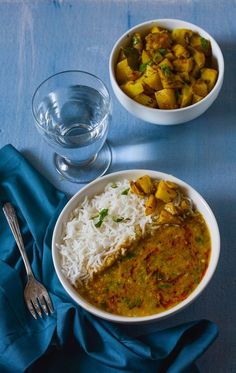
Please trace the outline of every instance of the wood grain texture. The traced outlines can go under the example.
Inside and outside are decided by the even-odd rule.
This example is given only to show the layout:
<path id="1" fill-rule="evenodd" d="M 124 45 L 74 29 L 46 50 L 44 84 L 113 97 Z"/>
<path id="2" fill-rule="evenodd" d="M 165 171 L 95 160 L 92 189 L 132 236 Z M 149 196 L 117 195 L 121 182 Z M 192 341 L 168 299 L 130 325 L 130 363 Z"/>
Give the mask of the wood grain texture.
<path id="1" fill-rule="evenodd" d="M 235 118 L 236 96 L 235 84 L 236 44 L 236 2 L 219 0 L 145 0 L 70 0 L 6 1 L 0 0 L 0 111 L 1 115 L 0 128 L 0 147 L 10 142 L 19 150 L 58 188 L 70 195 L 74 194 L 81 186 L 66 182 L 56 172 L 52 162 L 52 151 L 36 131 L 31 111 L 31 99 L 36 86 L 49 75 L 68 69 L 79 69 L 88 71 L 97 75 L 108 85 L 113 99 L 113 119 L 108 136 L 113 151 L 113 160 L 110 172 L 123 169 L 140 168 L 149 168 L 173 174 L 189 183 L 205 197 L 214 211 L 220 226 L 222 245 L 222 252 L 218 269 L 211 283 L 201 297 L 188 308 L 171 319 L 160 323 L 152 328 L 166 327 L 189 320 L 205 318 L 215 321 L 219 326 L 220 334 L 218 339 L 199 361 L 199 367 L 202 372 L 232 373 L 236 371 L 236 330 L 234 316 L 236 305 L 235 297 L 236 219 L 236 133 Z M 188 124 L 165 128 L 145 123 L 134 118 L 123 109 L 113 95 L 109 81 L 108 66 L 109 54 L 116 39 L 129 28 L 138 23 L 155 18 L 178 18 L 195 23 L 207 30 L 219 42 L 224 55 L 226 68 L 224 85 L 219 97 L 205 114 Z"/>

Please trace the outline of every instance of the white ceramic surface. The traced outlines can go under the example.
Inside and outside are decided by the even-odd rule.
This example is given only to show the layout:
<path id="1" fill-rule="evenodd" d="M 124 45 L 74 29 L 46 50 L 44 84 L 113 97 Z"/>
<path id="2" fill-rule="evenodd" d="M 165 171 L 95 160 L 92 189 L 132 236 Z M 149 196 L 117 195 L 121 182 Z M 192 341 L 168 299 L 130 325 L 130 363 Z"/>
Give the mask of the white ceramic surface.
<path id="1" fill-rule="evenodd" d="M 115 44 L 110 55 L 109 66 L 110 81 L 114 92 L 121 105 L 129 112 L 136 117 L 150 123 L 162 125 L 169 125 L 180 124 L 195 119 L 206 111 L 211 105 L 217 97 L 223 84 L 224 70 L 224 59 L 220 48 L 214 38 L 201 28 L 191 23 L 175 19 L 158 19 L 139 24 L 125 32 L 118 40 Z M 217 81 L 211 92 L 199 102 L 184 108 L 169 110 L 163 110 L 154 108 L 150 108 L 140 104 L 130 98 L 122 91 L 117 82 L 115 76 L 115 68 L 120 48 L 129 44 L 131 38 L 134 32 L 139 32 L 143 34 L 147 33 L 155 25 L 157 25 L 171 30 L 175 28 L 186 28 L 199 33 L 203 37 L 210 40 L 212 49 L 213 58 L 215 61 L 219 72 Z"/>
<path id="2" fill-rule="evenodd" d="M 173 176 L 160 172 L 148 170 L 127 170 L 107 175 L 90 183 L 72 197 L 64 208 L 59 217 L 55 226 L 52 241 L 52 253 L 54 266 L 58 277 L 65 290 L 73 299 L 79 305 L 91 313 L 104 319 L 121 323 L 141 323 L 159 320 L 171 315 L 182 309 L 191 303 L 204 289 L 211 279 L 217 266 L 220 250 L 220 237 L 217 223 L 213 213 L 208 205 L 198 192 L 197 192 L 189 185 Z M 127 317 L 116 315 L 100 310 L 89 303 L 78 294 L 62 273 L 60 263 L 60 255 L 58 251 L 57 246 L 61 241 L 63 226 L 68 220 L 70 213 L 84 200 L 85 196 L 91 198 L 96 194 L 101 193 L 109 182 L 114 182 L 126 178 L 132 181 L 145 174 L 147 174 L 152 178 L 168 180 L 175 182 L 182 187 L 193 201 L 196 207 L 203 215 L 207 224 L 211 235 L 212 247 L 211 255 L 208 268 L 202 280 L 195 290 L 189 296 L 189 297 L 174 307 L 164 312 L 150 316 L 140 317 Z"/>

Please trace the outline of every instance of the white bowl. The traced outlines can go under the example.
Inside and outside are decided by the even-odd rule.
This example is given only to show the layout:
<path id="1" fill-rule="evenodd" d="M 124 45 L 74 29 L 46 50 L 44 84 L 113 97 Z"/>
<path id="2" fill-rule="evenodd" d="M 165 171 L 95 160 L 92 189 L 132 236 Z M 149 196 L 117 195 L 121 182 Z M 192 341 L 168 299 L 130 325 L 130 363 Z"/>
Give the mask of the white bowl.
<path id="1" fill-rule="evenodd" d="M 171 315 L 181 310 L 188 305 L 199 296 L 211 279 L 216 268 L 218 261 L 220 250 L 220 237 L 217 223 L 213 213 L 208 205 L 198 192 L 197 192 L 189 185 L 173 176 L 160 172 L 148 170 L 128 170 L 113 173 L 105 176 L 92 182 L 83 188 L 71 198 L 61 213 L 54 228 L 52 243 L 52 254 L 54 266 L 58 277 L 62 285 L 65 290 L 77 304 L 93 314 L 107 320 L 122 323 L 141 323 L 159 320 Z M 197 287 L 187 298 L 177 305 L 161 313 L 143 317 L 126 317 L 112 314 L 97 308 L 88 302 L 78 294 L 70 283 L 62 273 L 60 261 L 60 255 L 56 244 L 60 244 L 64 225 L 68 220 L 70 213 L 84 200 L 85 196 L 91 198 L 96 194 L 102 193 L 107 183 L 118 181 L 124 179 L 134 180 L 147 173 L 151 178 L 168 180 L 175 182 L 182 187 L 193 201 L 196 207 L 202 214 L 208 226 L 211 238 L 212 248 L 208 267 L 206 273 Z"/>
<path id="2" fill-rule="evenodd" d="M 150 123 L 162 125 L 171 125 L 183 123 L 195 119 L 206 111 L 211 105 L 217 97 L 223 84 L 224 70 L 224 59 L 220 48 L 214 38 L 201 28 L 191 23 L 175 19 L 158 19 L 149 21 L 139 24 L 125 32 L 118 40 L 115 44 L 110 55 L 109 66 L 110 81 L 114 92 L 121 105 L 129 112 L 136 117 Z M 194 104 L 184 108 L 169 110 L 164 110 L 147 107 L 138 103 L 126 95 L 121 89 L 116 81 L 115 72 L 115 68 L 120 50 L 120 48 L 128 45 L 134 32 L 139 32 L 142 34 L 148 33 L 154 25 L 157 25 L 171 30 L 175 28 L 186 28 L 196 32 L 206 39 L 210 40 L 212 49 L 212 55 L 218 69 L 218 78 L 214 87 L 207 96 L 200 101 Z"/>

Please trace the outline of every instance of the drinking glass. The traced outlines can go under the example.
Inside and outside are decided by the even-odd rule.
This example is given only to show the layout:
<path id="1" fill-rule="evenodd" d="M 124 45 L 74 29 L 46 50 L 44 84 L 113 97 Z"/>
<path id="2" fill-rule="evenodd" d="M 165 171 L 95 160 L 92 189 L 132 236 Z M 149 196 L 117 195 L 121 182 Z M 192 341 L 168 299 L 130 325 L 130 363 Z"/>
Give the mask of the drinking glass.
<path id="1" fill-rule="evenodd" d="M 44 138 L 55 150 L 54 161 L 58 172 L 64 177 L 72 182 L 85 183 L 90 181 L 104 174 L 107 170 L 111 162 L 111 150 L 106 140 L 111 119 L 111 101 L 109 93 L 103 82 L 97 77 L 87 72 L 74 70 L 59 72 L 41 83 L 34 93 L 32 101 L 32 109 L 37 129 Z"/>

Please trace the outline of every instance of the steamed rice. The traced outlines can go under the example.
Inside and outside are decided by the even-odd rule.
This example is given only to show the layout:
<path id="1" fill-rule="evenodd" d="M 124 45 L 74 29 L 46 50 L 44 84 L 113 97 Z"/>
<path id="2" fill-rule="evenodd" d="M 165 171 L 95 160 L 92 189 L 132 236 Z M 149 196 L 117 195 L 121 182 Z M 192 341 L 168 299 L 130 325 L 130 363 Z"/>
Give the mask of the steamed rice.
<path id="1" fill-rule="evenodd" d="M 61 255 L 61 264 L 63 273 L 74 286 L 77 283 L 87 282 L 98 270 L 102 268 L 108 257 L 118 251 L 122 245 L 128 240 L 135 240 L 137 235 L 136 230 L 137 225 L 141 230 L 144 235 L 147 223 L 151 223 L 152 219 L 150 215 L 145 216 L 145 199 L 138 196 L 129 191 L 130 185 L 128 179 L 114 184 L 110 183 L 106 186 L 103 193 L 95 196 L 91 199 L 85 198 L 79 207 L 71 214 L 70 219 L 65 225 L 61 244 L 57 246 Z M 105 212 L 101 224 L 101 211 Z"/>

